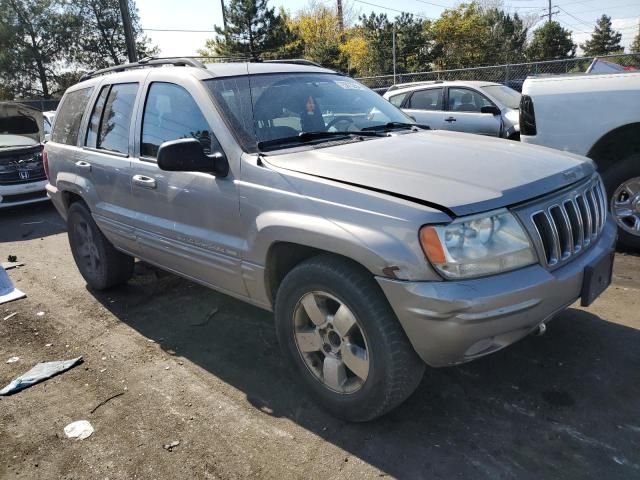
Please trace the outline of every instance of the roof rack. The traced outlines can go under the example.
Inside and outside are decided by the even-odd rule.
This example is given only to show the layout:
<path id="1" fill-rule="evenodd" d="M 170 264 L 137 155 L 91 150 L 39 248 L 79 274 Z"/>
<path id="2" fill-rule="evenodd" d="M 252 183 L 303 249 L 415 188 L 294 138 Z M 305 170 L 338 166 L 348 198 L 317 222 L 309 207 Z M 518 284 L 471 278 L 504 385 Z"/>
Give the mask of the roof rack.
<path id="1" fill-rule="evenodd" d="M 200 62 L 192 58 L 181 57 L 179 58 L 168 57 L 164 58 L 156 57 L 145 57 L 137 62 L 129 63 L 92 71 L 85 74 L 81 77 L 80 81 L 82 81 L 101 75 L 114 72 L 120 72 L 132 69 L 167 65 L 180 66 L 188 66 L 206 69 L 206 66 Z"/>
<path id="2" fill-rule="evenodd" d="M 323 68 L 322 65 L 312 61 L 304 59 L 275 59 L 259 60 L 253 60 L 264 63 L 280 63 L 300 65 L 314 66 L 318 67 Z"/>

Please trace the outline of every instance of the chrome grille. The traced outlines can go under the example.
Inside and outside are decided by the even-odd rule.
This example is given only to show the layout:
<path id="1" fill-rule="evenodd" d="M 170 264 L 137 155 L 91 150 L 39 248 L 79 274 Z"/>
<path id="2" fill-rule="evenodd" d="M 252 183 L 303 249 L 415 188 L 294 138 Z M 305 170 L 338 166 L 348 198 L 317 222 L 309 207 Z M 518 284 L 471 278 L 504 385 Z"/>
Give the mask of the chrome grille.
<path id="1" fill-rule="evenodd" d="M 547 267 L 555 267 L 565 263 L 592 244 L 602 231 L 606 220 L 607 212 L 606 194 L 599 176 L 596 176 L 587 182 L 577 187 L 549 199 L 525 208 L 520 214 L 526 213 L 531 222 L 533 239 L 539 251 L 540 257 Z"/>

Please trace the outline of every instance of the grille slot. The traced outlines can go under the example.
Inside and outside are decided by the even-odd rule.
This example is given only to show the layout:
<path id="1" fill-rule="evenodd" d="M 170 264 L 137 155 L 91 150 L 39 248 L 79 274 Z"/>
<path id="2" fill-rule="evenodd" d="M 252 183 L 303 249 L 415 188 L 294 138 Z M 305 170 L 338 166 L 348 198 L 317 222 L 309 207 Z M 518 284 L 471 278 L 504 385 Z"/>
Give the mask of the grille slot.
<path id="1" fill-rule="evenodd" d="M 585 185 L 562 196 L 549 203 L 542 209 L 534 210 L 530 217 L 534 227 L 536 239 L 543 252 L 546 266 L 554 267 L 564 263 L 583 250 L 595 240 L 602 230 L 606 221 L 607 210 L 605 191 L 599 178 L 589 182 Z"/>

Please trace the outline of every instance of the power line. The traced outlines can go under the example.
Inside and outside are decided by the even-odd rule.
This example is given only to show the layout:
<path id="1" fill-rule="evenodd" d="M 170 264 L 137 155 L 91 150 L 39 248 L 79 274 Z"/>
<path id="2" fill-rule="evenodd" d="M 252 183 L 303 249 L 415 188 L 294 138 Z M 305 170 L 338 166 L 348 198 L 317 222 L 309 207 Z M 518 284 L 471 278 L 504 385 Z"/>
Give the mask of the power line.
<path id="1" fill-rule="evenodd" d="M 426 19 L 430 20 L 434 20 L 435 19 L 420 14 L 399 10 L 392 8 L 372 3 L 362 0 L 352 0 L 355 2 L 371 6 L 398 13 L 404 13 L 412 15 L 417 17 Z"/>
<path id="2" fill-rule="evenodd" d="M 192 33 L 215 33 L 215 30 L 205 30 L 183 29 L 170 29 L 150 28 L 142 28 L 143 31 L 167 32 L 171 32 Z"/>
<path id="3" fill-rule="evenodd" d="M 570 13 L 561 7 L 559 6 L 557 6 L 557 8 L 575 20 L 590 28 L 592 27 L 592 24 L 585 21 L 581 19 Z"/>

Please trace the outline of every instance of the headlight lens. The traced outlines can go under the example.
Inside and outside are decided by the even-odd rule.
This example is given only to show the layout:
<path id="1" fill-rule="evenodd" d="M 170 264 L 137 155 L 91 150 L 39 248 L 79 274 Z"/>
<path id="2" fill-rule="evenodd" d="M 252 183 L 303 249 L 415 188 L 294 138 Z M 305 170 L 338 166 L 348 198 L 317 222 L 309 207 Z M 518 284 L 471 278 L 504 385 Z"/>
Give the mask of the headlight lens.
<path id="1" fill-rule="evenodd" d="M 420 242 L 427 257 L 434 266 L 444 277 L 452 279 L 469 278 L 501 273 L 535 263 L 537 259 L 532 245 L 527 234 L 514 216 L 505 209 L 476 216 L 461 218 L 447 225 L 437 226 L 425 226 L 420 231 Z"/>

